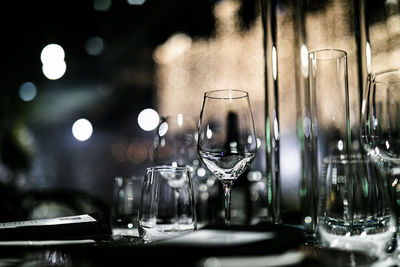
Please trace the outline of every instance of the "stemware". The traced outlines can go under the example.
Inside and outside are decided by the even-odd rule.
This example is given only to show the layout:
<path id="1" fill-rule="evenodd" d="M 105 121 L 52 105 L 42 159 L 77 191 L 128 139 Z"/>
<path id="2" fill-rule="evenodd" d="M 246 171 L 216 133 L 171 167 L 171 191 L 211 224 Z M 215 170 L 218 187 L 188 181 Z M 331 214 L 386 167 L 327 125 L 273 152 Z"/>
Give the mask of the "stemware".
<path id="1" fill-rule="evenodd" d="M 223 186 L 225 198 L 225 224 L 229 227 L 231 216 L 230 212 L 231 200 L 231 188 L 237 178 L 249 167 L 255 156 L 257 148 L 256 141 L 256 136 L 252 112 L 248 93 L 246 91 L 230 89 L 209 91 L 204 94 L 198 129 L 198 143 L 197 145 L 199 157 L 207 168 L 220 180 Z"/>
<path id="2" fill-rule="evenodd" d="M 363 98 L 361 120 L 361 139 L 364 149 L 368 155 L 379 168 L 378 168 L 388 179 L 387 181 L 392 187 L 393 198 L 397 217 L 397 222 L 399 222 L 400 201 L 400 109 L 400 72 L 397 68 L 396 70 L 388 70 L 374 74 L 371 74 L 368 78 L 365 93 Z"/>

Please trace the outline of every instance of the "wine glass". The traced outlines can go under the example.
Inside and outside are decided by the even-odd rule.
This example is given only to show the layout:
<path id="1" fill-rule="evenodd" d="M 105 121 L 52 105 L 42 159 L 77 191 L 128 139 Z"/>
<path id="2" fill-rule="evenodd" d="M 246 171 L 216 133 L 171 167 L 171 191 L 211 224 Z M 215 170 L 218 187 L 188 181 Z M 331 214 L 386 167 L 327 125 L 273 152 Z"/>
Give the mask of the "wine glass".
<path id="1" fill-rule="evenodd" d="M 197 146 L 199 157 L 204 164 L 221 182 L 223 186 L 225 198 L 225 225 L 230 226 L 231 188 L 237 178 L 249 167 L 255 156 L 257 148 L 255 128 L 248 94 L 246 91 L 230 89 L 209 91 L 204 94 L 198 129 L 198 142 Z"/>
<path id="2" fill-rule="evenodd" d="M 400 72 L 397 68 L 396 70 L 387 70 L 379 73 L 373 74 L 368 77 L 367 85 L 363 101 L 361 123 L 362 123 L 361 132 L 363 147 L 368 154 L 383 173 L 390 179 L 389 181 L 393 188 L 396 214 L 399 222 L 400 200 Z"/>

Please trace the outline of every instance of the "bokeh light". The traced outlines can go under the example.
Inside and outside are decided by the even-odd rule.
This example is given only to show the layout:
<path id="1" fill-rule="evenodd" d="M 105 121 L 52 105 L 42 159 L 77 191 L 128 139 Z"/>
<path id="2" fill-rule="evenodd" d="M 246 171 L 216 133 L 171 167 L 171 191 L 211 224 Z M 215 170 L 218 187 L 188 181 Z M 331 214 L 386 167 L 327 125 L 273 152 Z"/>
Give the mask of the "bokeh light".
<path id="1" fill-rule="evenodd" d="M 40 57 L 42 64 L 49 64 L 52 62 L 56 61 L 56 62 L 60 61 L 64 61 L 65 57 L 65 53 L 63 48 L 60 45 L 56 44 L 51 44 L 47 45 L 42 49 Z"/>
<path id="2" fill-rule="evenodd" d="M 127 161 L 127 154 L 128 144 L 125 142 L 121 142 L 114 143 L 111 148 L 111 151 L 113 156 L 117 161 L 122 163 Z"/>
<path id="3" fill-rule="evenodd" d="M 85 45 L 85 50 L 89 55 L 96 56 L 100 55 L 103 52 L 104 48 L 104 41 L 101 37 L 95 36 L 88 39 Z"/>
<path id="4" fill-rule="evenodd" d="M 204 177 L 206 174 L 206 170 L 204 169 L 205 168 L 199 167 L 197 171 L 197 175 L 200 177 Z"/>
<path id="5" fill-rule="evenodd" d="M 148 108 L 149 109 L 145 109 L 140 112 L 138 118 L 138 123 L 141 129 L 142 129 L 145 131 L 151 131 L 155 129 L 158 126 L 159 122 L 159 116 L 157 112 L 155 110 Z"/>
<path id="6" fill-rule="evenodd" d="M 42 50 L 40 57 L 41 61 L 43 63 L 42 70 L 47 79 L 54 80 L 61 78 L 66 72 L 65 54 L 64 49 L 60 45 L 56 44 L 50 44 L 45 46 Z"/>
<path id="7" fill-rule="evenodd" d="M 148 156 L 148 150 L 145 144 L 141 142 L 137 141 L 133 141 L 129 146 L 127 150 L 127 157 L 132 163 L 139 164 L 143 163 L 147 158 Z"/>
<path id="8" fill-rule="evenodd" d="M 247 177 L 249 181 L 254 182 L 260 181 L 262 178 L 262 173 L 259 171 L 252 171 L 248 173 Z"/>
<path id="9" fill-rule="evenodd" d="M 88 140 L 91 136 L 93 132 L 93 128 L 92 125 L 87 119 L 81 118 L 74 123 L 72 127 L 72 131 L 73 135 L 76 139 L 80 141 L 84 141 Z"/>
<path id="10" fill-rule="evenodd" d="M 19 94 L 20 98 L 24 101 L 29 101 L 33 100 L 36 96 L 37 92 L 36 86 L 31 82 L 26 82 L 22 84 L 19 89 Z"/>
<path id="11" fill-rule="evenodd" d="M 66 65 L 65 61 L 56 61 L 58 62 L 54 62 L 43 64 L 42 69 L 43 73 L 46 77 L 47 78 L 51 80 L 56 80 L 60 78 L 65 74 L 66 70 Z"/>
<path id="12" fill-rule="evenodd" d="M 168 39 L 166 43 L 156 48 L 153 55 L 154 60 L 159 64 L 166 64 L 171 62 L 175 59 L 187 52 L 191 48 L 192 42 L 191 37 L 184 33 L 176 33 Z"/>
<path id="13" fill-rule="evenodd" d="M 127 0 L 127 3 L 131 5 L 141 5 L 145 3 L 147 1 L 145 0 Z"/>
<path id="14" fill-rule="evenodd" d="M 94 10 L 103 12 L 107 11 L 111 8 L 112 2 L 112 0 L 94 0 L 93 5 Z"/>

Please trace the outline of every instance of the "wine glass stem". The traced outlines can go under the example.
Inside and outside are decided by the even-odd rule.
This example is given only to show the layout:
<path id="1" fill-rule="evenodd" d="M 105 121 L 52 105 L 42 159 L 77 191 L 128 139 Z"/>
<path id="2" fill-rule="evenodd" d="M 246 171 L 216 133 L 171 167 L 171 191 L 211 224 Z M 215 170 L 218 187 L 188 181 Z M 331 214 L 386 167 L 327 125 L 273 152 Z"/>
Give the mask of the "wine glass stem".
<path id="1" fill-rule="evenodd" d="M 223 186 L 224 190 L 225 200 L 225 222 L 226 226 L 230 226 L 231 214 L 231 188 L 232 184 L 228 183 L 225 183 Z"/>
<path id="2" fill-rule="evenodd" d="M 397 189 L 399 185 L 399 179 L 397 178 L 392 179 L 393 183 L 392 181 L 393 193 L 394 211 L 396 218 L 396 220 L 399 228 L 400 217 L 399 216 L 399 207 L 398 198 L 399 194 Z"/>

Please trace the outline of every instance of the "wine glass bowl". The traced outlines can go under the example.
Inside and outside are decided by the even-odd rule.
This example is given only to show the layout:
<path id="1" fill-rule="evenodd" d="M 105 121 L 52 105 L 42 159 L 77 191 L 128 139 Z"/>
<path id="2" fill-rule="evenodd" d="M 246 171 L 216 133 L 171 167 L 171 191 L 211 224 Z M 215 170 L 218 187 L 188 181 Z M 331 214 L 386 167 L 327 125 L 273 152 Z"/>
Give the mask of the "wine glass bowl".
<path id="1" fill-rule="evenodd" d="M 388 70 L 371 75 L 368 77 L 366 89 L 363 98 L 361 120 L 361 140 L 365 151 L 388 180 L 393 188 L 393 196 L 396 208 L 397 218 L 399 222 L 400 207 L 398 202 L 400 201 L 400 72 L 397 68 L 396 70 Z"/>
<path id="2" fill-rule="evenodd" d="M 367 89 L 365 99 L 365 104 L 362 111 L 363 131 L 362 135 L 365 142 L 365 146 L 369 152 L 380 158 L 387 158 L 391 159 L 400 158 L 400 70 L 391 70 L 371 75 L 368 80 Z"/>
<path id="3" fill-rule="evenodd" d="M 231 188 L 234 182 L 250 165 L 256 154 L 257 147 L 254 123 L 248 93 L 241 90 L 225 89 L 223 90 L 208 91 L 204 95 L 198 129 L 198 140 L 197 147 L 199 156 L 204 164 L 221 182 L 224 188 L 225 198 L 225 221 L 226 225 L 230 225 L 230 194 Z"/>
<path id="4" fill-rule="evenodd" d="M 361 131 L 363 146 L 367 153 L 373 158 L 375 162 L 384 165 L 396 165 L 400 166 L 400 70 L 390 70 L 371 75 L 368 78 L 367 85 L 362 107 L 362 116 L 361 120 L 362 124 Z"/>

